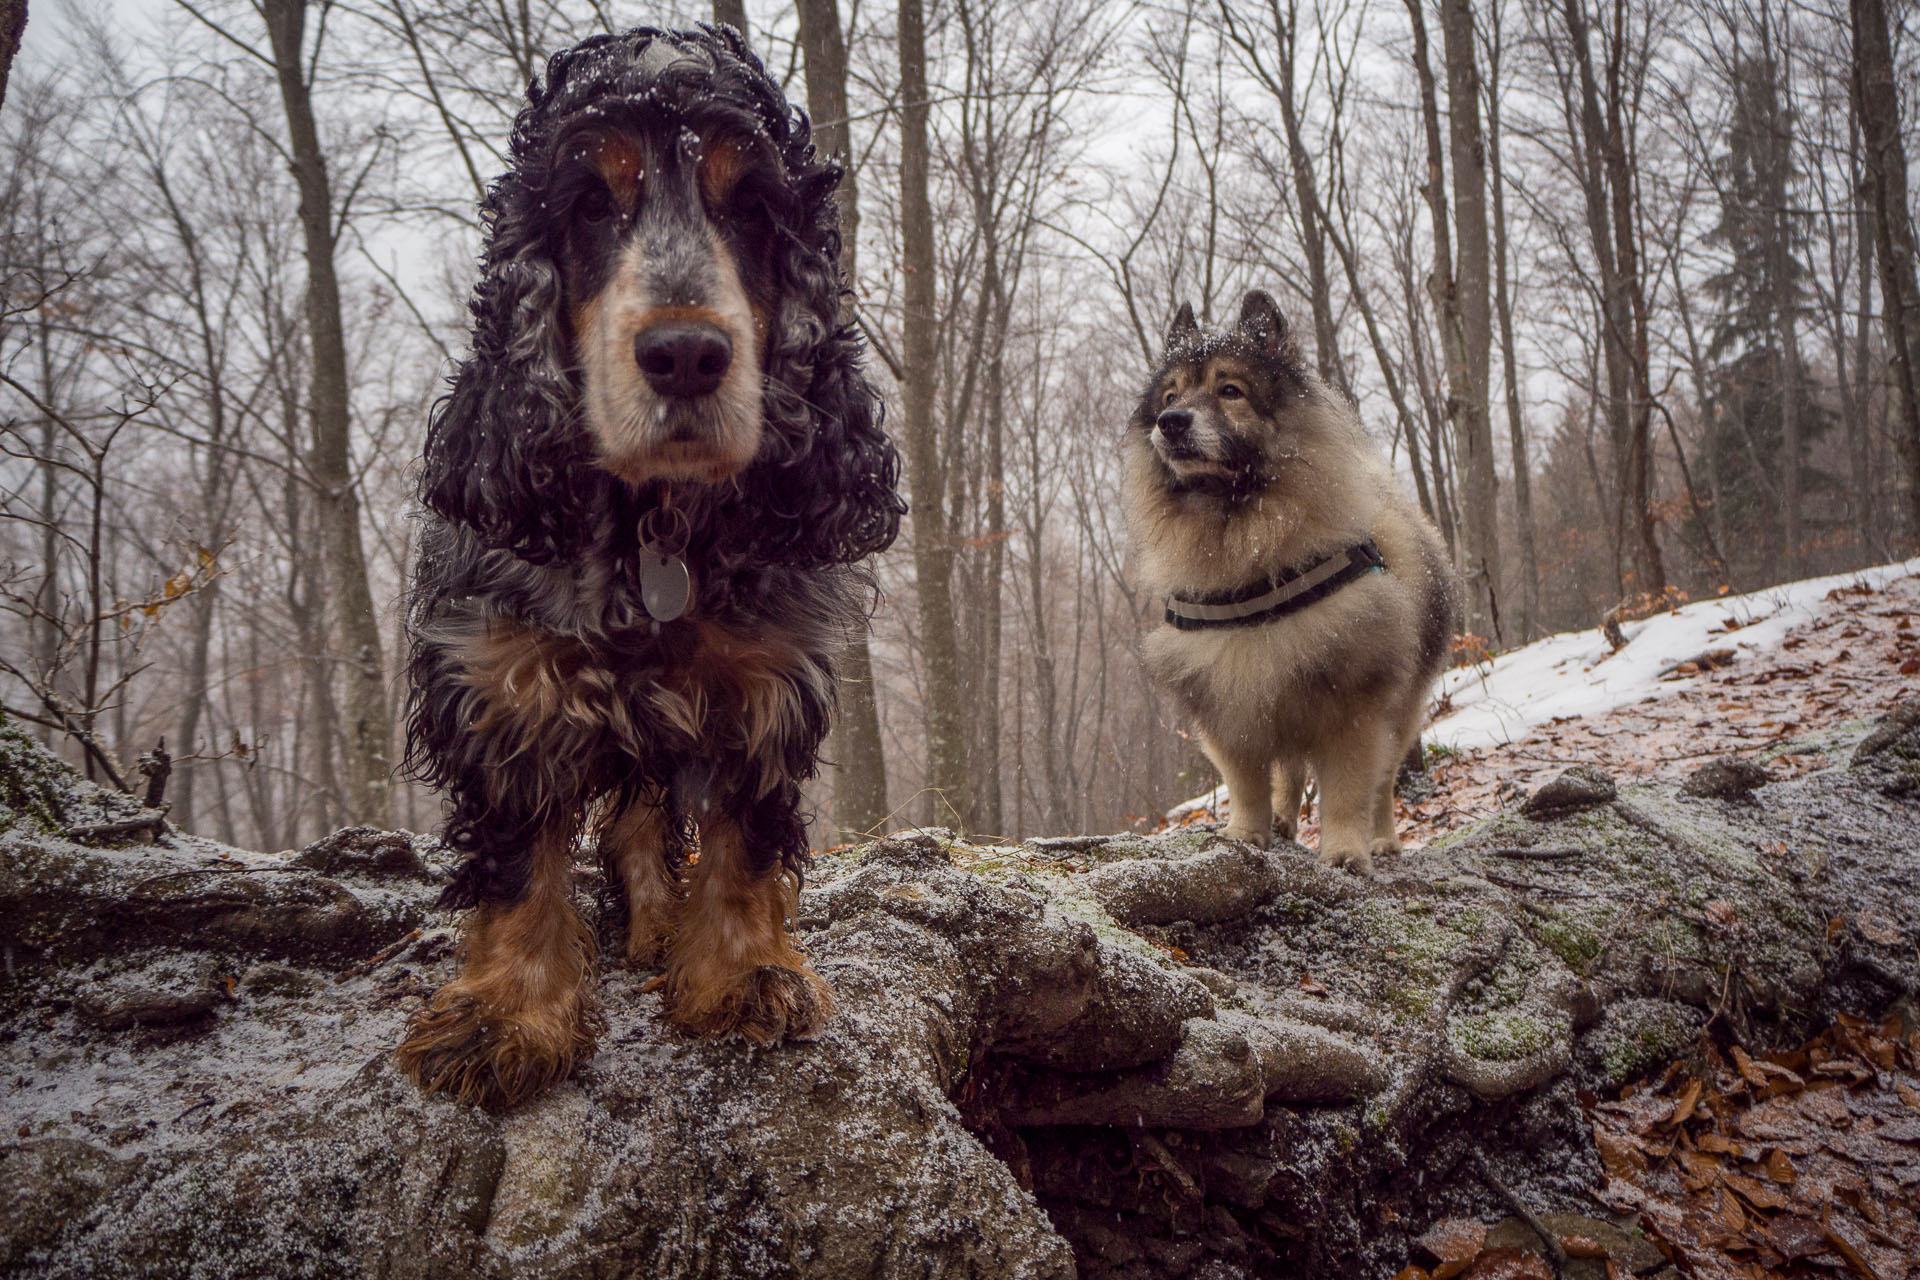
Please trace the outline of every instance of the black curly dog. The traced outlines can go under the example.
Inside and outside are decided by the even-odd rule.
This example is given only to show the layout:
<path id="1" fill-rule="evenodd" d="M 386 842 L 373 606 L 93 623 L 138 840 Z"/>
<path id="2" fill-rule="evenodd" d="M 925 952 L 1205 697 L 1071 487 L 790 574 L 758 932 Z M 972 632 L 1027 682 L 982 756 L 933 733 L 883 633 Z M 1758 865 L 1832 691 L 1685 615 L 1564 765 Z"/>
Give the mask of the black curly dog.
<path id="1" fill-rule="evenodd" d="M 428 511 L 410 605 L 410 770 L 450 795 L 447 841 L 466 858 L 442 903 L 468 910 L 460 972 L 415 1015 L 398 1058 L 420 1087 L 488 1105 L 511 1105 L 566 1075 L 595 1045 L 594 940 L 571 903 L 574 847 L 593 836 L 627 906 L 629 960 L 656 966 L 671 1021 L 692 1033 L 772 1041 L 817 1030 L 832 1006 L 828 990 L 789 940 L 786 925 L 808 851 L 798 803 L 834 706 L 833 657 L 865 622 L 872 581 L 855 564 L 893 541 L 904 508 L 895 491 L 899 464 L 860 366 L 861 344 L 841 319 L 834 165 L 815 156 L 806 122 L 731 29 L 639 30 L 591 39 L 554 57 L 514 125 L 509 171 L 482 203 L 489 238 L 472 304 L 472 348 L 430 424 L 419 491 Z"/>

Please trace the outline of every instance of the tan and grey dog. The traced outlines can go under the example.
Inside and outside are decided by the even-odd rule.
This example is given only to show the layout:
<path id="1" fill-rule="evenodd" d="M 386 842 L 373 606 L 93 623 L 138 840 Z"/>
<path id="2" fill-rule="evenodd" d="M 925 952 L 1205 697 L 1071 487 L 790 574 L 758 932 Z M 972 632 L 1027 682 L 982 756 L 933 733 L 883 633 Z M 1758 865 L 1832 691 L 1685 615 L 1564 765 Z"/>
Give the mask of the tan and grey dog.
<path id="1" fill-rule="evenodd" d="M 1272 297 L 1254 290 L 1230 331 L 1204 334 L 1184 304 L 1169 327 L 1163 360 L 1131 421 L 1124 447 L 1126 508 L 1143 586 L 1166 600 L 1166 621 L 1144 643 L 1147 667 L 1189 714 L 1227 785 L 1232 811 L 1226 834 L 1265 847 L 1273 830 L 1294 837 L 1306 773 L 1310 767 L 1321 791 L 1320 861 L 1368 873 L 1375 854 L 1398 852 L 1392 792 L 1397 765 L 1421 730 L 1433 682 L 1442 669 L 1456 621 L 1456 582 L 1438 534 L 1403 494 L 1348 403 L 1307 368 Z"/>

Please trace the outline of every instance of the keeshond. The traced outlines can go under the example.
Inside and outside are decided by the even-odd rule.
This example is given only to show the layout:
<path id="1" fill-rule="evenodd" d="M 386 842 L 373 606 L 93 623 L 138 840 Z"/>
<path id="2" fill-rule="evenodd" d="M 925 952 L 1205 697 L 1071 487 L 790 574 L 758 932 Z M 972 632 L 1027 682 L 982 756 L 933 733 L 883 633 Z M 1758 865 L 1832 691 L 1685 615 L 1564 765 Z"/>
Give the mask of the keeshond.
<path id="1" fill-rule="evenodd" d="M 1393 793 L 1397 768 L 1423 726 L 1431 689 L 1446 660 L 1458 613 L 1456 578 L 1438 533 L 1403 493 L 1348 402 L 1307 367 L 1273 298 L 1257 290 L 1246 294 L 1236 323 L 1225 332 L 1202 332 L 1186 304 L 1170 324 L 1163 358 L 1131 420 L 1124 447 L 1126 508 L 1142 586 L 1165 599 L 1167 621 L 1144 641 L 1146 666 L 1189 716 L 1226 784 L 1232 809 L 1226 835 L 1265 847 L 1274 831 L 1293 839 L 1308 768 L 1318 783 L 1321 823 L 1319 859 L 1369 873 L 1374 855 L 1398 852 Z"/>

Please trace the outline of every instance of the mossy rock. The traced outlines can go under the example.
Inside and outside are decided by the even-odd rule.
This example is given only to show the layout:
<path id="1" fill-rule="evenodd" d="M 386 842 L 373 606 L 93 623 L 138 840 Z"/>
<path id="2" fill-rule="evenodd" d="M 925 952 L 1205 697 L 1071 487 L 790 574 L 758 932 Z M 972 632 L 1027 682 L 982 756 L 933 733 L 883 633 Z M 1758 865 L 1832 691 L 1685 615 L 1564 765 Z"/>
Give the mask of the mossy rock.
<path id="1" fill-rule="evenodd" d="M 68 768 L 4 714 L 0 714 L 0 832 L 22 825 L 35 832 L 55 835 L 64 827 L 65 784 L 70 775 Z"/>

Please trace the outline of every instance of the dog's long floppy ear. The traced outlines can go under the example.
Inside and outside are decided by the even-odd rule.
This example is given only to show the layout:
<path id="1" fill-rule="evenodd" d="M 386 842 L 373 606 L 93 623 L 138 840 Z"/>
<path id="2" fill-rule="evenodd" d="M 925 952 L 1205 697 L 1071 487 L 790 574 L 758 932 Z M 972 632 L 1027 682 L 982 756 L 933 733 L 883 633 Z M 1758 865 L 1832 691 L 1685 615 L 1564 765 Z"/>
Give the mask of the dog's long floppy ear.
<path id="1" fill-rule="evenodd" d="M 1284 353 L 1289 344 L 1291 335 L 1287 322 L 1272 297 L 1263 290 L 1251 290 L 1244 296 L 1236 329 L 1258 348 L 1272 354 Z"/>
<path id="2" fill-rule="evenodd" d="M 1164 349 L 1170 353 L 1190 348 L 1197 343 L 1200 333 L 1190 302 L 1183 302 L 1168 325 L 1164 338 Z"/>
<path id="3" fill-rule="evenodd" d="M 900 458 L 882 425 L 881 405 L 861 366 L 865 345 L 840 310 L 845 287 L 838 265 L 840 242 L 834 192 L 840 178 L 839 166 L 814 154 L 807 117 L 792 106 L 729 29 L 715 34 L 730 41 L 746 64 L 767 133 L 780 150 L 787 177 L 783 193 L 768 203 L 781 229 L 775 271 L 782 302 L 770 322 L 762 417 L 768 436 L 756 461 L 739 478 L 740 500 L 752 514 L 732 531 L 736 542 L 755 557 L 778 555 L 784 563 L 813 566 L 852 563 L 889 546 L 906 509 L 897 492 Z"/>
<path id="4" fill-rule="evenodd" d="M 471 527 L 487 545 L 542 564 L 568 555 L 587 525 L 577 514 L 583 501 L 592 501 L 602 473 L 590 465 L 591 443 L 573 415 L 560 277 L 537 229 L 514 208 L 516 175 L 507 175 L 489 195 L 486 211 L 492 235 L 470 308 L 475 322 L 471 356 L 457 368 L 449 394 L 433 408 L 418 491 L 424 504 L 449 521 Z"/>

